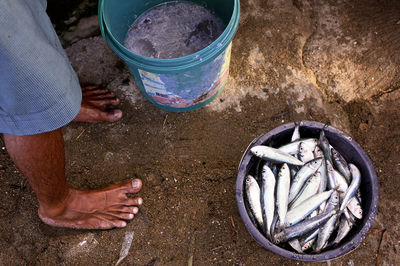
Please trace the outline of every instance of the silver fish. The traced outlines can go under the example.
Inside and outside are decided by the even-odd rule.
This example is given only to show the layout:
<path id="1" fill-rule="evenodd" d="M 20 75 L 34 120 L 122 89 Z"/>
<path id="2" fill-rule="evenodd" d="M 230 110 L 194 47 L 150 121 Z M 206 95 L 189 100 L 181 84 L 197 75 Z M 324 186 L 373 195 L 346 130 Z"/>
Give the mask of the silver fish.
<path id="1" fill-rule="evenodd" d="M 314 159 L 314 156 L 313 151 L 306 143 L 302 142 L 300 142 L 299 147 L 298 157 L 302 162 L 306 163 Z"/>
<path id="2" fill-rule="evenodd" d="M 323 157 L 323 153 L 320 147 L 317 145 L 313 151 L 315 159 L 316 158 Z"/>
<path id="3" fill-rule="evenodd" d="M 359 200 L 360 204 L 362 204 L 362 200 L 361 193 L 360 189 L 358 189 L 356 195 L 357 199 Z"/>
<path id="4" fill-rule="evenodd" d="M 318 193 L 319 192 L 320 193 L 326 191 L 328 183 L 328 177 L 326 165 L 327 164 L 323 163 L 322 162 L 318 170 L 321 174 L 321 182 Z M 325 209 L 325 203 L 326 202 L 322 203 L 319 209 L 322 211 Z M 321 157 L 324 163 L 324 161 L 325 159 L 323 155 Z"/>
<path id="5" fill-rule="evenodd" d="M 325 163 L 327 171 L 328 181 L 328 188 L 331 189 L 335 189 L 336 187 L 336 182 L 335 178 L 334 171 L 333 167 L 330 161 L 325 159 L 324 163 Z"/>
<path id="6" fill-rule="evenodd" d="M 279 220 L 276 208 L 275 207 L 275 212 L 273 221 L 271 227 L 271 239 L 270 239 L 273 243 L 274 241 L 275 232 L 279 229 L 277 228 L 278 226 L 278 220 Z"/>
<path id="7" fill-rule="evenodd" d="M 281 229 L 284 225 L 284 222 L 287 211 L 288 205 L 288 201 L 290 185 L 290 171 L 288 166 L 285 162 L 285 164 L 283 164 L 279 172 L 278 176 L 276 196 L 277 197 L 276 202 L 277 211 L 279 218 L 279 226 Z"/>
<path id="8" fill-rule="evenodd" d="M 301 246 L 302 246 L 314 239 L 316 239 L 316 238 L 318 234 L 320 229 L 318 228 L 316 229 L 310 233 L 302 237 L 300 241 Z"/>
<path id="9" fill-rule="evenodd" d="M 277 176 L 277 175 L 279 171 L 279 170 L 278 166 L 276 164 L 272 164 L 274 165 L 270 166 L 270 168 L 275 176 Z"/>
<path id="10" fill-rule="evenodd" d="M 319 212 L 317 208 L 315 211 L 314 209 L 313 213 L 312 211 L 308 217 L 309 218 L 311 218 L 317 216 Z"/>
<path id="11" fill-rule="evenodd" d="M 284 241 L 300 236 L 304 235 L 313 230 L 317 228 L 323 224 L 333 215 L 337 213 L 337 211 L 333 210 L 330 212 L 323 213 L 314 217 L 303 221 L 295 225 L 288 227 L 284 229 L 275 236 L 275 243 L 277 244 L 283 241 Z"/>
<path id="12" fill-rule="evenodd" d="M 338 229 L 337 235 L 333 242 L 331 243 L 334 245 L 336 245 L 341 242 L 344 237 L 349 233 L 353 226 L 353 223 L 348 220 L 345 216 L 342 216 L 340 220 L 340 223 Z"/>
<path id="13" fill-rule="evenodd" d="M 344 198 L 344 193 L 346 192 L 348 188 L 348 184 L 345 178 L 341 173 L 334 169 L 334 176 L 337 189 L 338 190 L 340 194 L 339 196 L 341 197 L 343 196 Z"/>
<path id="14" fill-rule="evenodd" d="M 327 244 L 328 240 L 335 228 L 336 221 L 338 217 L 338 214 L 336 213 L 322 226 L 318 234 L 318 235 L 314 250 L 319 253 L 326 244 Z M 326 209 L 326 211 L 336 210 L 338 209 L 339 201 L 339 195 L 338 191 L 334 190 L 328 202 Z"/>
<path id="15" fill-rule="evenodd" d="M 289 202 L 290 202 L 294 199 L 301 189 L 304 184 L 311 175 L 318 169 L 321 164 L 322 160 L 321 158 L 317 158 L 305 164 L 297 173 L 292 182 L 289 193 Z"/>
<path id="16" fill-rule="evenodd" d="M 355 219 L 354 217 L 348 209 L 349 208 L 345 208 L 343 212 L 343 214 L 346 218 L 346 219 L 352 223 L 355 223 Z"/>
<path id="17" fill-rule="evenodd" d="M 349 166 L 352 177 L 352 180 L 345 195 L 340 207 L 340 211 L 343 211 L 346 207 L 350 200 L 356 193 L 360 185 L 361 181 L 361 174 L 359 170 L 355 165 L 350 163 Z"/>
<path id="18" fill-rule="evenodd" d="M 290 168 L 290 172 L 291 180 L 294 178 L 298 171 L 297 166 L 291 166 L 293 167 L 288 167 Z"/>
<path id="19" fill-rule="evenodd" d="M 301 141 L 307 144 L 313 151 L 317 145 L 318 141 L 317 139 L 313 138 L 306 138 L 304 139 L 299 139 L 297 140 L 281 146 L 278 149 L 284 152 L 289 154 L 294 155 L 298 152 L 298 147 Z"/>
<path id="20" fill-rule="evenodd" d="M 292 165 L 296 165 L 301 166 L 305 164 L 293 156 L 287 153 L 275 148 L 267 146 L 259 145 L 260 146 L 255 146 L 250 149 L 251 152 L 258 157 L 263 158 L 261 159 L 282 163 L 287 163 Z"/>
<path id="21" fill-rule="evenodd" d="M 246 176 L 245 185 L 246 195 L 248 200 L 249 206 L 256 220 L 261 227 L 263 226 L 263 222 L 261 205 L 260 198 L 260 188 L 255 178 L 250 175 Z"/>
<path id="22" fill-rule="evenodd" d="M 295 141 L 299 139 L 300 139 L 300 134 L 299 130 L 301 122 L 295 122 L 295 127 L 291 138 L 291 142 Z"/>
<path id="23" fill-rule="evenodd" d="M 291 226 L 299 222 L 309 215 L 312 212 L 321 205 L 321 203 L 325 201 L 330 197 L 333 192 L 333 190 L 329 190 L 331 191 L 326 191 L 315 195 L 307 199 L 297 206 L 296 207 L 289 210 L 286 215 L 285 221 L 285 225 L 286 227 Z"/>
<path id="24" fill-rule="evenodd" d="M 357 219 L 362 219 L 363 212 L 361 204 L 360 192 L 361 174 L 356 166 L 347 163 L 341 154 L 330 145 L 326 136 L 329 132 L 322 129 L 318 138 L 300 139 L 300 125 L 296 123 L 291 138 L 291 142 L 278 148 L 261 145 L 255 146 L 250 149 L 258 164 L 254 165 L 252 169 L 257 176 L 258 187 L 258 193 L 250 190 L 257 190 L 257 188 L 253 188 L 245 182 L 246 196 L 245 207 L 250 216 L 254 216 L 252 221 L 270 241 L 277 244 L 285 242 L 282 248 L 292 247 L 294 251 L 300 254 L 306 252 L 310 254 L 319 253 L 324 249 L 339 244 L 349 231 Z M 260 204 L 253 204 L 255 194 Z"/>
<path id="25" fill-rule="evenodd" d="M 247 199 L 246 199 L 245 203 L 244 201 L 245 209 L 251 221 L 254 225 L 257 225 L 258 224 L 257 220 L 256 220 L 252 210 L 251 209 L 249 205 L 249 203 Z"/>
<path id="26" fill-rule="evenodd" d="M 275 177 L 273 173 L 269 167 L 265 164 L 262 169 L 262 173 L 261 174 L 262 178 L 261 195 L 260 193 L 261 201 L 262 215 L 264 223 L 264 229 L 267 236 L 271 239 L 271 226 L 273 222 L 275 210 L 275 186 L 276 182 Z"/>
<path id="27" fill-rule="evenodd" d="M 320 229 L 318 227 L 317 229 L 313 229 L 315 230 L 310 232 L 312 233 L 309 233 L 301 238 L 300 240 L 300 244 L 303 252 L 311 248 L 316 240 L 318 233 Z"/>
<path id="28" fill-rule="evenodd" d="M 344 176 L 348 184 L 350 183 L 351 179 L 351 174 L 347 163 L 343 157 L 338 151 L 333 148 L 331 150 L 332 154 L 333 164 L 338 171 Z"/>
<path id="29" fill-rule="evenodd" d="M 288 242 L 289 245 L 295 250 L 299 253 L 303 253 L 302 246 L 300 244 L 299 240 L 297 238 L 293 238 L 294 239 L 290 239 Z"/>
<path id="30" fill-rule="evenodd" d="M 303 243 L 305 244 L 301 245 L 301 250 L 302 248 L 303 253 L 311 248 L 316 240 L 316 237 L 312 238 L 310 241 Z"/>
<path id="31" fill-rule="evenodd" d="M 325 159 L 329 161 L 332 165 L 332 161 L 330 151 L 330 145 L 328 140 L 325 135 L 325 131 L 322 129 L 320 133 L 320 135 L 318 143 L 324 155 Z"/>
<path id="32" fill-rule="evenodd" d="M 347 206 L 347 209 L 358 219 L 362 219 L 363 215 L 363 212 L 360 201 L 358 200 L 356 196 L 355 196 L 351 198 Z"/>
<path id="33" fill-rule="evenodd" d="M 317 194 L 320 186 L 321 180 L 321 175 L 319 172 L 315 172 L 306 182 L 303 186 L 297 197 L 293 200 L 289 206 L 289 209 L 293 208 L 297 206 L 305 200 L 314 195 Z"/>

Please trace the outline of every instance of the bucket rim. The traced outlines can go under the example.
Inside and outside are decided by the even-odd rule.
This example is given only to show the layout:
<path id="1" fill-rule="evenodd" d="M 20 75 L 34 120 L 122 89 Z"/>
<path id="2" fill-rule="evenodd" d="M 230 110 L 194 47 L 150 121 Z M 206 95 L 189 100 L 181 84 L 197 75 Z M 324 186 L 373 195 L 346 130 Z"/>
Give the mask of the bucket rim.
<path id="1" fill-rule="evenodd" d="M 195 53 L 182 57 L 167 59 L 161 59 L 148 57 L 137 54 L 129 50 L 116 39 L 110 31 L 108 25 L 107 21 L 104 16 L 105 16 L 103 7 L 106 0 L 99 0 L 98 13 L 99 11 L 99 22 L 102 35 L 107 42 L 112 42 L 112 48 L 116 50 L 121 58 L 126 61 L 145 66 L 158 67 L 166 67 L 171 68 L 176 67 L 178 71 L 183 66 L 186 68 L 209 62 L 217 54 L 218 54 L 230 44 L 236 33 L 239 25 L 240 15 L 240 7 L 239 0 L 232 0 L 234 5 L 230 21 L 218 38 L 209 45 L 201 50 Z"/>
<path id="2" fill-rule="evenodd" d="M 247 230 L 256 242 L 265 248 L 283 257 L 300 261 L 325 261 L 335 259 L 343 256 L 355 250 L 361 244 L 372 225 L 372 222 L 375 218 L 378 212 L 379 194 L 379 185 L 377 175 L 371 159 L 357 142 L 344 132 L 334 127 L 323 124 L 319 122 L 313 121 L 302 120 L 300 125 L 315 129 L 321 129 L 323 128 L 331 133 L 339 136 L 346 141 L 346 143 L 354 148 L 365 164 L 368 172 L 371 176 L 371 195 L 372 193 L 371 205 L 365 218 L 360 225 L 359 232 L 354 236 L 352 240 L 342 245 L 330 250 L 325 251 L 319 254 L 299 254 L 280 247 L 274 244 L 265 238 L 252 223 L 248 215 L 244 205 L 244 198 L 243 183 L 246 176 L 246 171 L 245 167 L 250 161 L 251 157 L 250 152 L 250 148 L 255 145 L 260 145 L 277 134 L 291 129 L 295 127 L 295 123 L 293 122 L 280 125 L 254 139 L 246 149 L 240 162 L 235 187 L 235 196 L 240 216 Z"/>

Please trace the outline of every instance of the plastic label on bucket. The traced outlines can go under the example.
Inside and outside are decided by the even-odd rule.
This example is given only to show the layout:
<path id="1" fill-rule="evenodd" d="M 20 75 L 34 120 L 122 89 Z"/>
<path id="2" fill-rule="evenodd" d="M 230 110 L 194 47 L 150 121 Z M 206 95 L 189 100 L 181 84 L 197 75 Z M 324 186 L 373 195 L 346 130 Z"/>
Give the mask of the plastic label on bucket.
<path id="1" fill-rule="evenodd" d="M 206 101 L 218 93 L 225 83 L 228 77 L 231 52 L 231 43 L 222 53 L 212 61 L 204 65 L 199 68 L 181 73 L 173 74 L 162 74 L 149 72 L 139 69 L 140 76 L 145 92 L 156 102 L 161 105 L 177 108 L 189 107 L 196 104 Z M 200 58 L 196 60 L 202 60 Z"/>

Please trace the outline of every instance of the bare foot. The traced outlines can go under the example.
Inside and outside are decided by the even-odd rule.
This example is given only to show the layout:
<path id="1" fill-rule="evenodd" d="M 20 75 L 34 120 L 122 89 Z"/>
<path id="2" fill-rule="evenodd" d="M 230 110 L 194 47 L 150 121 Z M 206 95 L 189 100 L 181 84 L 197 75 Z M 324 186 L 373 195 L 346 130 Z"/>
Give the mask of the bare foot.
<path id="1" fill-rule="evenodd" d="M 40 205 L 38 212 L 39 216 L 43 222 L 52 226 L 65 227 L 80 229 L 101 229 L 120 228 L 126 226 L 126 220 L 131 220 L 138 211 L 140 206 L 143 202 L 142 198 L 128 198 L 126 193 L 137 193 L 142 188 L 142 183 L 140 179 L 136 179 L 120 184 L 114 184 L 99 190 L 86 191 L 71 189 L 67 198 L 59 207 L 46 208 Z"/>
<path id="2" fill-rule="evenodd" d="M 119 99 L 115 97 L 114 93 L 110 92 L 105 89 L 101 89 L 96 86 L 88 86 L 82 88 L 82 99 L 81 108 L 79 113 L 73 121 L 78 122 L 91 122 L 106 121 L 113 122 L 117 121 L 122 118 L 122 111 L 118 109 L 109 109 L 110 106 L 113 107 L 117 106 L 119 103 Z"/>

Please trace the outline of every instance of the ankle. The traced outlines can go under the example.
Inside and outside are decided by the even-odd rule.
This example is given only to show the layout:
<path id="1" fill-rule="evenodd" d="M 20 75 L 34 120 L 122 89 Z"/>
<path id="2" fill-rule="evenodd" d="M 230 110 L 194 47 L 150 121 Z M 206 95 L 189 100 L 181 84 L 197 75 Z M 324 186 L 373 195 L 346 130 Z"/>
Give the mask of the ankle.
<path id="1" fill-rule="evenodd" d="M 38 211 L 40 216 L 51 217 L 55 217 L 60 215 L 65 212 L 69 203 L 71 196 L 72 193 L 73 195 L 73 190 L 68 188 L 68 192 L 63 196 L 56 200 L 50 201 L 52 202 L 46 201 L 40 201 L 39 199 L 39 207 Z"/>

